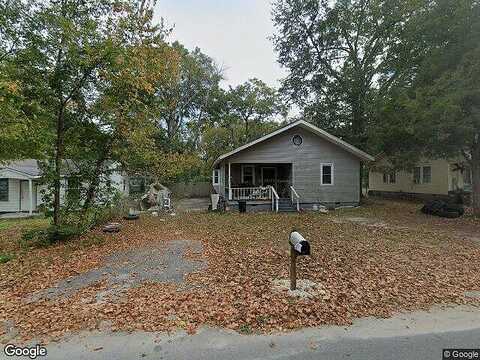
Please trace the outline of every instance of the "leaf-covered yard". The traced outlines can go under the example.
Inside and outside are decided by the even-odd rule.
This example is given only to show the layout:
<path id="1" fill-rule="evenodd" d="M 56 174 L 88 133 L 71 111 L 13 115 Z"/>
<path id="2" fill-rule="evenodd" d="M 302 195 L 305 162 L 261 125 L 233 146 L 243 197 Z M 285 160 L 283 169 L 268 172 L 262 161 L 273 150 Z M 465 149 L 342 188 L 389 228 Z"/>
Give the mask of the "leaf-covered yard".
<path id="1" fill-rule="evenodd" d="M 183 328 L 192 333 L 199 325 L 211 325 L 234 329 L 243 333 L 274 331 L 326 324 L 349 324 L 354 318 L 368 316 L 390 316 L 393 312 L 429 307 L 435 304 L 452 304 L 475 303 L 479 301 L 464 295 L 465 291 L 480 290 L 480 243 L 476 237 L 480 232 L 480 222 L 473 218 L 450 220 L 428 217 L 418 212 L 418 205 L 404 202 L 377 201 L 358 209 L 341 210 L 327 215 L 313 213 L 299 214 L 218 214 L 194 213 L 160 217 L 143 217 L 140 221 L 125 223 L 121 233 L 108 236 L 96 230 L 75 242 L 19 253 L 16 258 L 0 266 L 0 320 L 13 324 L 23 338 L 60 336 L 71 331 L 101 328 L 107 324 L 114 330 L 171 330 Z M 202 252 L 187 251 L 186 258 L 206 260 L 208 267 L 186 275 L 184 284 L 148 282 L 126 290 L 120 298 L 107 298 L 98 302 L 98 293 L 107 290 L 109 284 L 105 281 L 98 281 L 66 297 L 31 300 L 31 294 L 100 267 L 110 254 L 148 247 L 160 249 L 173 240 L 202 241 Z M 292 228 L 299 229 L 312 243 L 312 256 L 299 259 L 299 277 L 318 282 L 326 291 L 314 298 L 304 299 L 290 297 L 272 287 L 273 280 L 288 278 L 288 235 Z M 18 241 L 10 230 L 0 230 L 1 243 Z"/>

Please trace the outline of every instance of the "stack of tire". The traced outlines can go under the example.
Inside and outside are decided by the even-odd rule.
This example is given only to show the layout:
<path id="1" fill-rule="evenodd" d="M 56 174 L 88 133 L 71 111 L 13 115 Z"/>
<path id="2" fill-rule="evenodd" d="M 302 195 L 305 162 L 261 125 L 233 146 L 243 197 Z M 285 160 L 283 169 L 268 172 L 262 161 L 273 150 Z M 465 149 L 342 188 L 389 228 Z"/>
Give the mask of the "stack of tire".
<path id="1" fill-rule="evenodd" d="M 425 214 L 433 215 L 448 218 L 456 218 L 460 217 L 464 215 L 464 210 L 463 205 L 450 203 L 440 200 L 434 200 L 428 202 L 422 207 L 421 211 Z"/>

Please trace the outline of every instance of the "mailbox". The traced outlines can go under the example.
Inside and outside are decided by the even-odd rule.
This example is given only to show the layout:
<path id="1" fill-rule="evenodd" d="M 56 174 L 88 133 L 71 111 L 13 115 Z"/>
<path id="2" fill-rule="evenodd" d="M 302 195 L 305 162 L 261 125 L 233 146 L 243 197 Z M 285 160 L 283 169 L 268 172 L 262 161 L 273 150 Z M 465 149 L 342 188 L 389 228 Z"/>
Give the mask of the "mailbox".
<path id="1" fill-rule="evenodd" d="M 289 243 L 296 253 L 296 255 L 310 255 L 310 245 L 308 241 L 299 233 L 295 231 L 292 231 L 290 235 Z"/>
<path id="2" fill-rule="evenodd" d="M 297 256 L 306 255 L 310 255 L 310 245 L 308 241 L 299 233 L 294 230 L 290 233 L 289 241 L 290 247 L 290 290 L 296 290 L 297 271 L 296 266 L 296 260 Z"/>

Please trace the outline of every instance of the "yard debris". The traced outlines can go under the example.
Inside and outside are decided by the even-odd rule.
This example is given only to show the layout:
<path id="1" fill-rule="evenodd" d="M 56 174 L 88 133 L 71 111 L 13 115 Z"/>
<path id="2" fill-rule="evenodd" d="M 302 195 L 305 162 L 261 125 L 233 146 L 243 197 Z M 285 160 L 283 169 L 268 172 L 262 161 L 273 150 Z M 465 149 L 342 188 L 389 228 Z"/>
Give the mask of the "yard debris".
<path id="1" fill-rule="evenodd" d="M 142 210 L 148 210 L 154 208 L 155 211 L 164 209 L 166 202 L 170 204 L 171 192 L 167 187 L 159 183 L 152 183 L 149 188 L 148 192 L 144 195 L 142 197 L 140 202 L 140 206 Z M 170 205 L 168 205 L 168 208 L 170 208 Z"/>
<path id="2" fill-rule="evenodd" d="M 165 221 L 154 217 L 144 217 L 141 222 L 123 222 L 123 229 L 115 238 L 101 233 L 101 228 L 86 236 L 102 236 L 105 242 L 89 247 L 81 246 L 82 239 L 72 244 L 62 244 L 44 249 L 35 249 L 27 256 L 18 256 L 6 265 L 0 265 L 0 320 L 10 320 L 15 324 L 21 340 L 61 338 L 65 333 L 99 328 L 102 321 L 110 321 L 112 331 L 169 331 L 181 328 L 192 334 L 201 325 L 218 326 L 246 333 L 279 331 L 324 325 L 349 325 L 355 318 L 368 316 L 387 317 L 395 312 L 429 308 L 435 304 L 480 304 L 480 299 L 466 296 L 465 292 L 480 291 L 480 245 L 455 234 L 480 233 L 480 223 L 475 218 L 445 219 L 419 215 L 415 203 L 389 202 L 384 205 L 372 204 L 361 208 L 340 210 L 333 215 L 306 214 L 285 216 L 281 214 L 218 215 L 211 213 L 180 214 Z M 112 289 L 109 283 L 100 279 L 75 290 L 68 296 L 42 298 L 28 302 L 30 294 L 50 288 L 65 279 L 102 268 L 111 256 L 119 252 L 158 248 L 183 239 L 202 241 L 202 249 L 188 249 L 183 256 L 190 260 L 203 258 L 208 266 L 181 276 L 184 283 L 166 283 L 142 279 L 127 270 L 142 259 L 125 264 L 125 275 L 138 280 L 135 285 L 125 289 L 115 301 L 106 296 L 102 302 L 97 302 L 98 294 Z M 294 226 L 312 242 L 312 256 L 300 260 L 298 266 L 303 278 L 322 285 L 321 292 L 311 297 L 292 297 L 271 287 L 273 279 L 288 279 L 288 235 Z M 343 216 L 373 218 L 389 223 L 393 227 L 373 227 L 354 222 L 335 223 L 331 220 Z M 10 240 L 13 235 L 8 229 L 5 233 Z M 119 265 L 126 259 L 118 259 Z"/>
<path id="3" fill-rule="evenodd" d="M 440 200 L 434 200 L 426 203 L 420 210 L 425 214 L 434 215 L 447 218 L 457 218 L 464 215 L 464 210 L 463 205 L 450 203 Z"/>
<path id="4" fill-rule="evenodd" d="M 120 231 L 121 227 L 121 224 L 119 223 L 109 223 L 103 227 L 103 232 L 111 233 L 115 233 Z"/>
<path id="5" fill-rule="evenodd" d="M 139 215 L 137 214 L 129 214 L 123 217 L 125 218 L 123 219 L 128 220 L 135 220 L 139 219 Z"/>

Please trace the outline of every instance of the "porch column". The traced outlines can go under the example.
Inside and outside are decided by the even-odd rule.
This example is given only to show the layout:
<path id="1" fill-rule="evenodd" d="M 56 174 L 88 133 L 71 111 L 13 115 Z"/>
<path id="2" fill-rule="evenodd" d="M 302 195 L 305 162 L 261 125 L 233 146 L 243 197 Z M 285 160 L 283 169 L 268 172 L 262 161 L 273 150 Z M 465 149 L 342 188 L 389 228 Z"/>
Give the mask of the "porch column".
<path id="1" fill-rule="evenodd" d="M 229 161 L 228 166 L 228 171 L 229 175 L 228 179 L 229 195 L 229 200 L 232 200 L 232 196 L 231 181 L 231 164 Z"/>
<path id="2" fill-rule="evenodd" d="M 32 215 L 33 209 L 33 183 L 31 179 L 28 180 L 29 187 L 30 205 L 29 210 L 29 214 Z"/>

